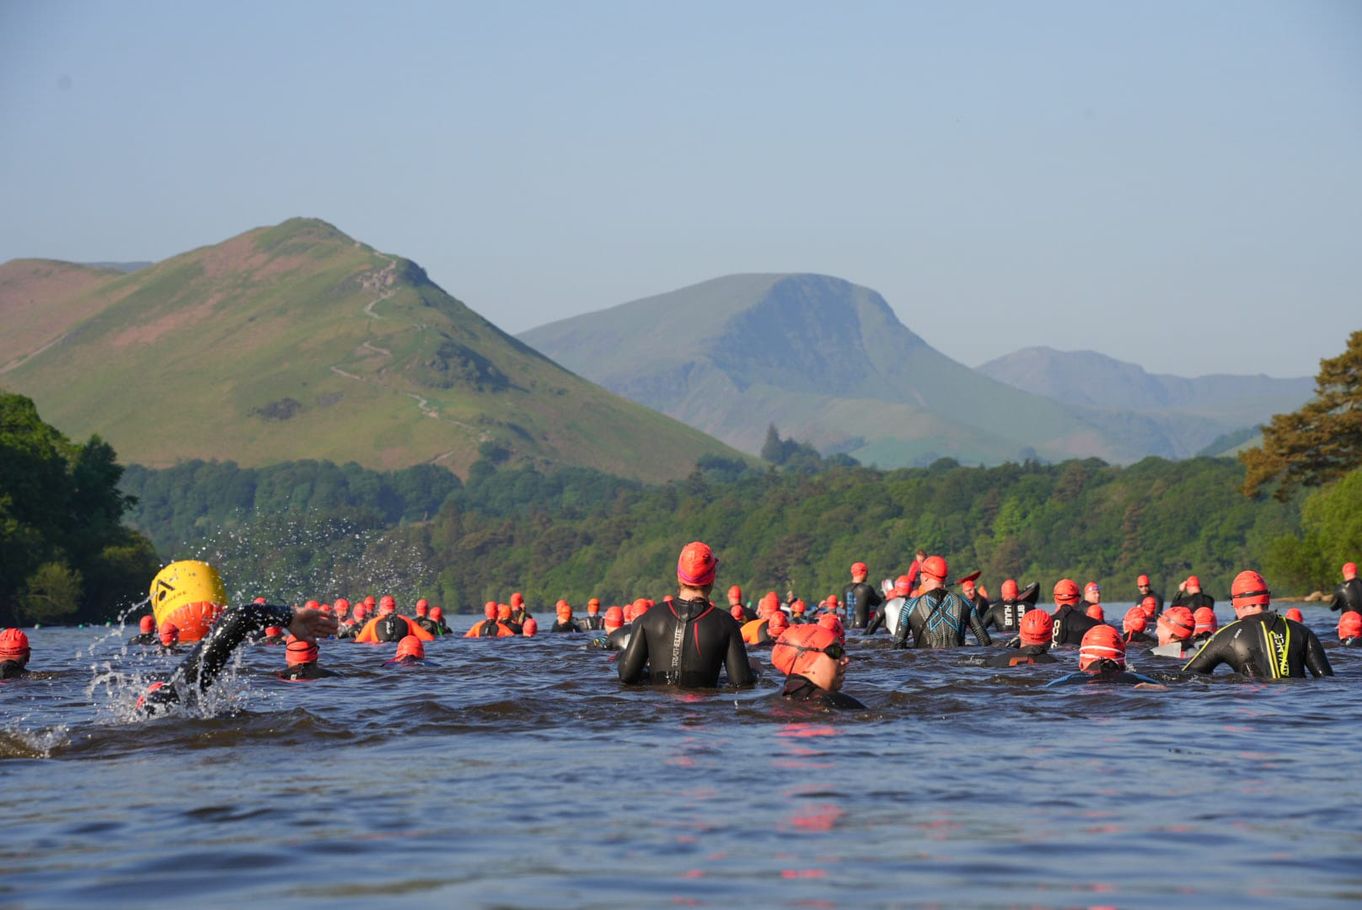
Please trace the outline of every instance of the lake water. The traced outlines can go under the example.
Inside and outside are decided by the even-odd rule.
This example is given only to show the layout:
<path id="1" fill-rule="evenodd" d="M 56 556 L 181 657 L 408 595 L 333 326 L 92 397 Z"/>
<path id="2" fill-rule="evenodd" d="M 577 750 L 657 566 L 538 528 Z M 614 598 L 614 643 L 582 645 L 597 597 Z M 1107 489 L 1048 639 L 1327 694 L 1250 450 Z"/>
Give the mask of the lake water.
<path id="1" fill-rule="evenodd" d="M 223 686 L 217 716 L 131 720 L 132 686 L 93 684 L 107 664 L 135 674 L 169 667 L 172 659 L 121 644 L 136 630 L 43 629 L 32 632 L 34 678 L 1 684 L 0 805 L 10 832 L 0 850 L 0 907 L 607 907 L 1332 907 L 1362 902 L 1362 837 L 1351 785 L 1362 750 L 1362 650 L 1333 648 L 1335 613 L 1306 608 L 1339 674 L 1335 679 L 1265 685 L 1216 678 L 1149 692 L 1109 687 L 1039 688 L 1044 681 L 1076 667 L 1075 650 L 1057 652 L 1063 664 L 1008 672 L 961 665 L 964 651 L 897 652 L 853 635 L 846 691 L 868 704 L 866 713 L 835 713 L 781 702 L 772 670 L 755 690 L 702 694 L 623 688 L 615 678 L 612 654 L 584 650 L 581 635 L 483 641 L 449 637 L 428 645 L 428 667 L 383 669 L 394 647 L 323 642 L 320 662 L 345 676 L 306 684 L 274 681 L 283 649 L 247 645 L 239 672 Z M 1135 656 L 1139 670 L 1172 669 L 1174 663 Z"/>

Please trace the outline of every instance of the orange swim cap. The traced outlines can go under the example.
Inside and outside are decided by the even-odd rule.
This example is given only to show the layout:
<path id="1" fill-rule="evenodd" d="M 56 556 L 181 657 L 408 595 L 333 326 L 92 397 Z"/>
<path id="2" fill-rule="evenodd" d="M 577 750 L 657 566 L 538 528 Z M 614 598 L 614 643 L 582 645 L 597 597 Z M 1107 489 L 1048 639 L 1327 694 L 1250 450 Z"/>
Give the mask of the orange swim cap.
<path id="1" fill-rule="evenodd" d="M 787 676 L 801 674 L 817 661 L 822 651 L 830 646 L 837 644 L 836 636 L 830 631 L 818 625 L 791 626 L 779 638 L 772 650 L 771 659 L 772 665 Z"/>
<path id="2" fill-rule="evenodd" d="M 168 622 L 163 624 L 160 630 L 160 639 L 163 645 L 168 647 L 173 645 L 178 641 L 179 635 L 179 628 L 173 623 Z"/>
<path id="3" fill-rule="evenodd" d="M 678 559 L 677 568 L 677 577 L 679 582 L 690 587 L 703 587 L 713 583 L 717 572 L 718 560 L 708 545 L 699 541 L 693 541 L 683 548 Z"/>
<path id="4" fill-rule="evenodd" d="M 1014 579 L 1008 578 L 1003 581 L 1000 588 L 1000 596 L 1004 602 L 1013 602 L 1017 599 L 1019 592 L 1018 584 Z"/>
<path id="5" fill-rule="evenodd" d="M 802 599 L 796 599 L 791 606 L 791 613 L 794 615 L 801 615 L 805 613 L 808 607 Z"/>
<path id="6" fill-rule="evenodd" d="M 532 617 L 527 617 L 522 627 L 522 635 L 525 637 L 534 637 L 537 633 L 537 621 Z"/>
<path id="7" fill-rule="evenodd" d="M 1094 602 L 1100 600 L 1101 588 L 1099 584 L 1094 581 L 1089 581 L 1084 588 L 1084 593 L 1085 599 L 1093 600 L 1095 598 Z"/>
<path id="8" fill-rule="evenodd" d="M 307 609 L 317 610 L 321 608 L 320 602 L 314 599 L 305 601 L 304 608 Z"/>
<path id="9" fill-rule="evenodd" d="M 868 574 L 868 567 L 866 563 L 862 562 L 856 562 L 851 565 L 850 572 L 853 576 L 864 576 Z"/>
<path id="10" fill-rule="evenodd" d="M 836 637 L 840 644 L 845 644 L 846 637 L 844 628 L 840 619 L 835 614 L 825 613 L 819 617 L 817 624 L 821 627 L 831 631 Z"/>
<path id="11" fill-rule="evenodd" d="M 1053 591 L 1053 598 L 1056 604 L 1076 604 L 1081 597 L 1077 583 L 1071 579 L 1064 578 L 1055 584 Z"/>
<path id="12" fill-rule="evenodd" d="M 443 611 L 441 606 L 437 605 L 430 609 L 429 618 L 436 621 L 442 620 L 443 616 Z"/>
<path id="13" fill-rule="evenodd" d="M 1100 621 L 1104 621 L 1105 619 L 1103 607 L 1097 603 L 1091 603 L 1086 610 L 1086 615 L 1090 618 Z"/>
<path id="14" fill-rule="evenodd" d="M 415 604 L 415 614 L 419 617 L 424 617 L 428 616 L 429 610 L 428 600 L 422 599 Z"/>
<path id="15" fill-rule="evenodd" d="M 745 621 L 746 615 L 742 606 L 738 605 L 733 605 L 730 610 L 730 615 L 737 621 L 741 623 Z"/>
<path id="16" fill-rule="evenodd" d="M 1142 574 L 1137 577 L 1137 587 L 1146 586 L 1150 584 L 1149 576 L 1145 574 Z"/>
<path id="17" fill-rule="evenodd" d="M 139 622 L 139 633 L 146 634 L 152 633 L 155 629 L 155 621 L 153 616 L 149 615 L 143 615 Z"/>
<path id="18" fill-rule="evenodd" d="M 282 628 L 278 626 L 267 626 L 264 631 L 265 638 L 276 638 L 282 636 L 283 632 Z"/>
<path id="19" fill-rule="evenodd" d="M 1292 607 L 1285 612 L 1285 618 L 1303 623 L 1303 614 L 1298 608 Z"/>
<path id="20" fill-rule="evenodd" d="M 607 629 L 618 628 L 624 624 L 624 610 L 618 606 L 612 606 L 605 611 L 604 624 Z"/>
<path id="21" fill-rule="evenodd" d="M 351 605 L 347 599 L 343 598 L 339 598 L 334 601 L 333 606 L 334 611 L 339 615 L 343 615 L 349 612 Z"/>
<path id="22" fill-rule="evenodd" d="M 776 609 L 769 615 L 767 632 L 770 637 L 777 637 L 786 629 L 791 627 L 787 616 L 783 611 Z"/>
<path id="23" fill-rule="evenodd" d="M 1148 621 L 1154 619 L 1158 609 L 1158 599 L 1153 595 L 1147 595 L 1140 602 L 1139 607 Z"/>
<path id="24" fill-rule="evenodd" d="M 1194 634 L 1199 635 L 1205 632 L 1215 632 L 1218 628 L 1218 621 L 1215 613 L 1213 609 L 1208 607 L 1197 608 L 1193 615 L 1195 624 Z"/>
<path id="25" fill-rule="evenodd" d="M 1138 605 L 1127 610 L 1123 618 L 1123 631 L 1128 634 L 1143 632 L 1147 627 L 1147 620 L 1144 611 Z"/>
<path id="26" fill-rule="evenodd" d="M 286 662 L 288 666 L 293 666 L 317 662 L 319 651 L 318 646 L 314 643 L 301 640 L 289 635 L 286 646 Z"/>
<path id="27" fill-rule="evenodd" d="M 560 621 L 566 621 L 572 617 L 572 609 L 566 600 L 560 599 L 556 605 L 556 615 Z"/>
<path id="28" fill-rule="evenodd" d="M 523 605 L 524 601 L 523 595 L 519 592 L 515 592 L 511 595 L 510 604 L 513 607 L 518 607 Z"/>
<path id="29" fill-rule="evenodd" d="M 599 598 L 594 597 L 589 600 L 587 606 L 589 616 L 596 616 L 600 611 L 601 603 Z"/>
<path id="30" fill-rule="evenodd" d="M 1258 572 L 1251 570 L 1246 570 L 1239 573 L 1234 580 L 1231 587 L 1231 595 L 1232 606 L 1237 609 L 1248 606 L 1259 605 L 1265 606 L 1270 605 L 1270 594 L 1266 582 Z"/>
<path id="31" fill-rule="evenodd" d="M 1125 643 L 1118 632 L 1110 626 L 1103 624 L 1092 628 L 1084 636 L 1080 645 L 1079 660 L 1079 670 L 1085 670 L 1103 660 L 1111 660 L 1123 668 L 1126 663 L 1126 652 Z"/>
<path id="32" fill-rule="evenodd" d="M 920 570 L 921 574 L 926 575 L 944 581 L 948 575 L 948 565 L 946 560 L 939 556 L 930 556 L 922 562 Z"/>
<path id="33" fill-rule="evenodd" d="M 1172 641 L 1185 641 L 1191 638 L 1194 633 L 1196 624 L 1193 614 L 1187 607 L 1175 606 L 1164 611 L 1159 617 L 1157 625 L 1160 643 L 1166 644 Z"/>
<path id="34" fill-rule="evenodd" d="M 498 604 L 496 608 L 496 620 L 508 620 L 511 618 L 512 610 L 511 606 L 506 604 Z"/>
<path id="35" fill-rule="evenodd" d="M 1357 576 L 1357 565 L 1353 562 L 1349 562 L 1342 565 L 1341 572 L 1345 580 L 1349 580 Z"/>
<path id="36" fill-rule="evenodd" d="M 1184 584 L 1184 587 L 1189 589 L 1194 588 L 1198 590 L 1200 589 L 1200 582 L 1198 577 L 1194 575 L 1189 575 Z"/>
<path id="37" fill-rule="evenodd" d="M 911 579 L 906 575 L 901 575 L 895 581 L 893 591 L 894 597 L 908 597 L 911 593 L 913 586 Z"/>
<path id="38" fill-rule="evenodd" d="M 485 603 L 484 610 L 484 614 L 487 619 L 494 619 L 497 617 L 498 609 L 498 604 L 494 601 L 489 601 Z"/>
<path id="39" fill-rule="evenodd" d="M 1021 620 L 1019 628 L 1021 642 L 1024 646 L 1045 644 L 1051 640 L 1053 627 L 1053 617 L 1045 610 L 1033 609 L 1025 613 Z"/>
<path id="40" fill-rule="evenodd" d="M 397 661 L 407 658 L 424 659 L 424 648 L 421 640 L 414 635 L 409 635 L 402 638 L 398 643 L 396 655 Z"/>
<path id="41" fill-rule="evenodd" d="M 1339 640 L 1345 640 L 1362 636 L 1362 615 L 1356 612 L 1348 611 L 1341 615 L 1337 627 Z"/>
<path id="42" fill-rule="evenodd" d="M 392 613 L 396 611 L 396 605 L 395 598 L 390 595 L 384 595 L 379 602 L 379 607 L 380 613 Z"/>
<path id="43" fill-rule="evenodd" d="M 16 662 L 22 664 L 27 664 L 31 654 L 29 639 L 23 631 L 17 628 L 7 628 L 0 632 L 0 662 Z"/>
<path id="44" fill-rule="evenodd" d="M 727 595 L 731 603 L 732 602 L 742 600 L 742 592 L 741 587 L 737 585 L 733 585 L 728 590 Z"/>

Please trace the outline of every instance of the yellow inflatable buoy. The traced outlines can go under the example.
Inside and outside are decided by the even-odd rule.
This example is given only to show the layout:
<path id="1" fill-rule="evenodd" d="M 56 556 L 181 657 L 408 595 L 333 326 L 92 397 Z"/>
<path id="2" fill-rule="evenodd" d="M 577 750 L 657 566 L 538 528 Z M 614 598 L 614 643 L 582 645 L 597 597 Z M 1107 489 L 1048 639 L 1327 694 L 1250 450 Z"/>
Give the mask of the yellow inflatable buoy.
<path id="1" fill-rule="evenodd" d="M 209 564 L 199 561 L 186 560 L 172 563 L 161 570 L 151 582 L 150 600 L 158 627 L 170 622 L 178 627 L 180 642 L 197 641 L 203 637 L 226 605 L 226 590 L 216 570 Z"/>

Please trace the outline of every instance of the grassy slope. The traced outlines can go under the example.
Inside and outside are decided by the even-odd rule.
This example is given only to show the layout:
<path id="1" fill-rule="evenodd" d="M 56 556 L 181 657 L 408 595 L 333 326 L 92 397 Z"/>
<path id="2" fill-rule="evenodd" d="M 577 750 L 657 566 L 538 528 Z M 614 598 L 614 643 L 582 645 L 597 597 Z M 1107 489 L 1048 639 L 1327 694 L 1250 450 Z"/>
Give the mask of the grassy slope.
<path id="1" fill-rule="evenodd" d="M 113 442 L 123 459 L 161 466 L 185 458 L 232 458 L 247 466 L 297 458 L 322 458 L 385 469 L 434 460 L 461 472 L 478 457 L 479 444 L 494 439 L 522 457 L 549 464 L 578 464 L 651 481 L 684 476 L 703 453 L 737 454 L 699 432 L 619 398 L 576 377 L 504 333 L 438 288 L 411 264 L 362 246 L 321 221 L 293 219 L 102 282 L 67 304 L 92 312 L 57 344 L 2 377 L 5 385 L 36 398 L 45 417 L 74 437 L 96 432 Z M 439 371 L 453 359 L 453 380 Z"/>
<path id="2" fill-rule="evenodd" d="M 103 302 L 87 292 L 121 274 L 114 270 L 48 260 L 23 259 L 9 261 L 0 266 L 0 324 L 5 328 L 0 334 L 0 376 L 18 366 L 23 358 L 57 340 L 73 326 L 103 307 Z"/>

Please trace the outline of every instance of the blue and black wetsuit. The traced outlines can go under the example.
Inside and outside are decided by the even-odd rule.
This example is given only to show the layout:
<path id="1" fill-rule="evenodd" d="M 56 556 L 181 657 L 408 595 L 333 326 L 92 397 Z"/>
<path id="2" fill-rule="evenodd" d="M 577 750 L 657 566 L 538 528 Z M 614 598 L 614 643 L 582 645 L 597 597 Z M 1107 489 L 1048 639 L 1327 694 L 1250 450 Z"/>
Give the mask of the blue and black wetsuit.
<path id="1" fill-rule="evenodd" d="M 1094 668 L 1069 674 L 1046 683 L 1045 688 L 1073 685 L 1094 684 L 1108 684 L 1137 685 L 1143 683 L 1161 685 L 1158 680 L 1126 670 L 1123 666 L 1113 661 L 1103 660 Z"/>
<path id="2" fill-rule="evenodd" d="M 992 645 L 992 640 L 970 603 L 957 595 L 944 589 L 938 588 L 906 601 L 901 608 L 898 627 L 894 640 L 894 648 L 906 648 L 910 632 L 915 648 L 950 648 L 964 646 L 965 632 L 969 627 L 979 645 Z"/>
<path id="3" fill-rule="evenodd" d="M 876 588 L 865 582 L 857 582 L 849 585 L 844 589 L 842 597 L 852 628 L 865 628 L 869 622 L 873 611 L 884 602 L 884 598 Z"/>

